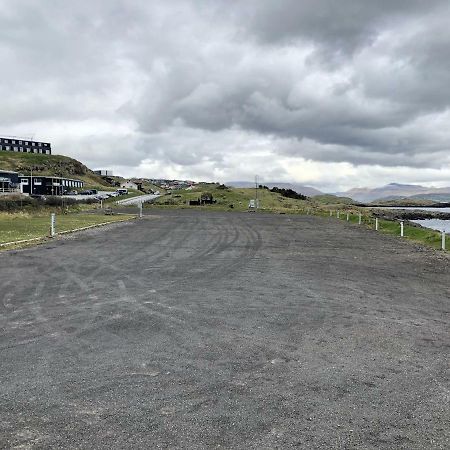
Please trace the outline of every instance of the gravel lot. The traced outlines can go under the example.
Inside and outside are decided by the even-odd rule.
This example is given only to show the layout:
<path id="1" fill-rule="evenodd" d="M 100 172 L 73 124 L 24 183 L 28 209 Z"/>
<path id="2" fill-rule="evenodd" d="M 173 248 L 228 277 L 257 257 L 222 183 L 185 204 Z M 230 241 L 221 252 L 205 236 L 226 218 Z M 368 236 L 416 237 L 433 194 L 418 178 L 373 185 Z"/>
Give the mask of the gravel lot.
<path id="1" fill-rule="evenodd" d="M 0 253 L 0 448 L 152 449 L 156 448 L 323 449 L 449 449 L 449 360 L 450 260 L 446 255 L 331 218 L 237 213 L 209 213 L 175 210 L 155 212 L 141 220 L 86 232 L 31 249 Z"/>

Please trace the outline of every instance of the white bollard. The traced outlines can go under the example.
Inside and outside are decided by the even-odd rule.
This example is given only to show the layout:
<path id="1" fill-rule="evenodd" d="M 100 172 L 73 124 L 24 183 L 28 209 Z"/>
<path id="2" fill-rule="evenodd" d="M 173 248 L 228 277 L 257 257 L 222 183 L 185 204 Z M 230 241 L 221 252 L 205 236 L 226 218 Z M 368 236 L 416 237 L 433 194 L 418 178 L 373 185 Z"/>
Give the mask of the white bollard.
<path id="1" fill-rule="evenodd" d="M 56 233 L 55 234 L 56 217 L 55 213 L 52 213 L 51 215 L 50 232 L 50 237 L 54 237 Z"/>
<path id="2" fill-rule="evenodd" d="M 444 229 L 442 232 L 441 248 L 442 250 L 446 250 L 446 234 Z"/>
<path id="3" fill-rule="evenodd" d="M 359 225 L 361 225 L 362 221 L 362 216 L 360 212 L 359 214 Z"/>
<path id="4" fill-rule="evenodd" d="M 340 216 L 340 212 L 338 210 L 336 216 L 339 220 Z"/>
<path id="5" fill-rule="evenodd" d="M 346 220 L 349 221 L 349 213 L 347 213 L 346 216 Z"/>
<path id="6" fill-rule="evenodd" d="M 100 208 L 102 211 L 103 207 L 103 199 L 100 199 Z"/>
<path id="7" fill-rule="evenodd" d="M 375 221 L 375 230 L 378 231 L 379 225 L 378 218 L 376 218 Z"/>
<path id="8" fill-rule="evenodd" d="M 143 216 L 143 202 L 140 202 L 139 205 L 139 218 L 142 218 Z"/>
<path id="9" fill-rule="evenodd" d="M 332 217 L 333 213 L 330 209 L 330 217 Z"/>
<path id="10" fill-rule="evenodd" d="M 400 223 L 400 236 L 403 237 L 404 237 L 404 223 L 402 220 Z"/>

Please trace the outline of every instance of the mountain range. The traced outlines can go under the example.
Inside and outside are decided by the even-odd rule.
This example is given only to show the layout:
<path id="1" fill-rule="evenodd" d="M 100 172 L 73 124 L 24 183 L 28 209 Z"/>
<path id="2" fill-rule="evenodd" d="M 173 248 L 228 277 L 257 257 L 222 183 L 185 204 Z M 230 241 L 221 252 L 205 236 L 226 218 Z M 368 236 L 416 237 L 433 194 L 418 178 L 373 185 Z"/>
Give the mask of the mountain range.
<path id="1" fill-rule="evenodd" d="M 384 186 L 373 188 L 364 187 L 351 189 L 343 192 L 336 192 L 331 194 L 340 197 L 347 197 L 359 202 L 372 202 L 376 200 L 394 200 L 406 198 L 413 199 L 429 200 L 437 202 L 450 202 L 450 187 L 436 188 L 410 184 L 391 183 Z M 290 189 L 307 196 L 312 197 L 325 193 L 313 187 L 296 183 L 274 182 L 263 182 L 264 185 L 270 188 L 276 187 Z M 231 181 L 225 183 L 231 187 L 251 188 L 255 186 L 255 182 L 239 181 Z"/>

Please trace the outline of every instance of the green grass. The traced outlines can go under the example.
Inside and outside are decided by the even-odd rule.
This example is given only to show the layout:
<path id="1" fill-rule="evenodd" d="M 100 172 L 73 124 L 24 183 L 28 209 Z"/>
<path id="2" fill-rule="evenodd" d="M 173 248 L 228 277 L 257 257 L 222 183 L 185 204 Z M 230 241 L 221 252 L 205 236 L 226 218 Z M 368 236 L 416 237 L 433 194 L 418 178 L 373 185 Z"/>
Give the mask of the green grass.
<path id="1" fill-rule="evenodd" d="M 0 213 L 0 243 L 4 243 L 36 238 L 43 238 L 49 235 L 50 225 L 50 214 L 43 215 L 41 214 L 37 215 L 23 214 L 19 213 L 13 214 Z M 109 216 L 102 214 L 91 214 L 74 213 L 70 214 L 56 215 L 56 232 L 69 231 L 75 229 L 107 222 L 114 222 L 133 217 L 132 215 Z"/>
<path id="2" fill-rule="evenodd" d="M 441 233 L 437 231 L 412 225 L 404 221 L 404 239 L 419 243 L 435 249 L 441 249 Z M 382 233 L 397 236 L 401 239 L 400 232 L 400 222 L 396 221 L 390 221 L 382 219 L 379 219 L 378 231 Z M 374 217 L 362 214 L 362 224 L 367 227 L 374 230 L 376 226 Z M 349 214 L 349 222 L 354 223 L 359 223 L 359 214 L 355 211 L 351 211 Z M 346 220 L 346 212 L 342 211 L 340 214 L 340 220 Z M 336 212 L 333 212 L 333 216 L 336 220 Z M 329 211 L 328 213 L 324 215 L 329 215 Z"/>
<path id="3" fill-rule="evenodd" d="M 99 176 L 95 174 L 82 163 L 72 158 L 61 155 L 50 155 L 27 153 L 4 151 L 0 151 L 0 170 L 5 170 L 16 171 L 26 175 L 30 175 L 32 169 L 34 176 L 61 176 L 74 179 L 79 179 L 85 182 L 84 189 L 88 189 L 95 188 L 103 190 L 106 188 L 112 188 Z"/>
<path id="4" fill-rule="evenodd" d="M 243 211 L 248 210 L 249 200 L 255 198 L 255 189 L 243 188 L 221 188 L 216 184 L 211 184 L 203 183 L 190 190 L 178 190 L 169 195 L 164 195 L 155 200 L 149 207 L 155 206 L 162 207 L 189 208 L 211 210 L 234 210 Z M 283 212 L 296 213 L 304 212 L 308 208 L 316 207 L 308 201 L 286 198 L 277 193 L 273 193 L 265 189 L 258 189 L 258 197 L 260 206 L 259 211 Z M 195 206 L 186 205 L 188 201 L 198 199 L 202 193 L 211 193 L 216 203 L 211 205 Z"/>

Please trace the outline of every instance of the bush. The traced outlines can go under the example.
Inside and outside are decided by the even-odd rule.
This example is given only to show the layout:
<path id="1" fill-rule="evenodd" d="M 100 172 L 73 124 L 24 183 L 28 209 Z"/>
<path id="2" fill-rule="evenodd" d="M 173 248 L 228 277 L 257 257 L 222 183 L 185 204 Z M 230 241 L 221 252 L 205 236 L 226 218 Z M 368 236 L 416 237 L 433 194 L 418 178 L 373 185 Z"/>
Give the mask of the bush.
<path id="1" fill-rule="evenodd" d="M 275 187 L 274 187 L 269 191 L 272 192 L 279 193 L 281 196 L 300 200 L 306 200 L 308 197 L 295 191 L 291 189 L 287 189 Z"/>

